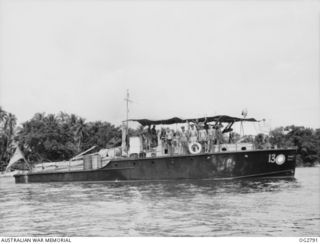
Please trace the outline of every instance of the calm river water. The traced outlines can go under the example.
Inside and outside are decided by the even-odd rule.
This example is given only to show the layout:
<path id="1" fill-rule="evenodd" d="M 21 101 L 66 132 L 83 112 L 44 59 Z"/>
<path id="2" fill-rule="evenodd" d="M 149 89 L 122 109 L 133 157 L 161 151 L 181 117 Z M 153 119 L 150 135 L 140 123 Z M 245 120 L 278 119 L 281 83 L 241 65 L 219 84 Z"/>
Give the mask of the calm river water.
<path id="1" fill-rule="evenodd" d="M 214 181 L 196 182 L 188 181 L 184 182 L 136 183 L 51 183 L 15 184 L 13 178 L 0 177 L 0 236 L 152 236 L 320 236 L 320 167 L 313 168 L 296 168 L 296 178 L 292 180 L 276 179 L 262 179 L 215 182 Z"/>

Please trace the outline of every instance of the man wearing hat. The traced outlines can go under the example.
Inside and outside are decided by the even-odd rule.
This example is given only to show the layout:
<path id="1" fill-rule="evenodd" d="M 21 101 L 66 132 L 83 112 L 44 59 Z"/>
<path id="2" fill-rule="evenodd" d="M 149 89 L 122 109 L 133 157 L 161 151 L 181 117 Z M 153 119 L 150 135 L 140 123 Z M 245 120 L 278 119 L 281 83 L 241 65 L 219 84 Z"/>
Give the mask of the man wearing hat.
<path id="1" fill-rule="evenodd" d="M 191 128 L 189 134 L 190 134 L 189 141 L 190 143 L 194 143 L 197 142 L 198 137 L 198 133 L 197 129 L 196 129 L 194 124 L 191 124 Z"/>
<path id="2" fill-rule="evenodd" d="M 216 133 L 215 130 L 214 130 L 212 125 L 209 125 L 208 132 L 208 151 L 211 152 L 213 151 L 213 147 L 215 139 L 216 139 L 215 136 Z"/>
<path id="3" fill-rule="evenodd" d="M 208 139 L 207 132 L 204 127 L 204 125 L 205 124 L 201 123 L 199 125 L 200 128 L 199 131 L 198 135 L 199 133 L 199 142 L 202 146 L 202 150 L 205 150 L 203 151 L 208 152 L 207 141 Z"/>
<path id="4" fill-rule="evenodd" d="M 188 133 L 185 129 L 185 126 L 181 126 L 181 130 L 182 130 L 180 134 L 181 151 L 182 154 L 186 154 L 188 151 L 188 137 L 189 137 Z"/>
<path id="5" fill-rule="evenodd" d="M 220 145 L 224 143 L 224 141 L 223 134 L 221 129 L 223 126 L 221 123 L 217 125 L 216 133 L 215 138 L 216 136 L 216 140 L 220 151 Z"/>

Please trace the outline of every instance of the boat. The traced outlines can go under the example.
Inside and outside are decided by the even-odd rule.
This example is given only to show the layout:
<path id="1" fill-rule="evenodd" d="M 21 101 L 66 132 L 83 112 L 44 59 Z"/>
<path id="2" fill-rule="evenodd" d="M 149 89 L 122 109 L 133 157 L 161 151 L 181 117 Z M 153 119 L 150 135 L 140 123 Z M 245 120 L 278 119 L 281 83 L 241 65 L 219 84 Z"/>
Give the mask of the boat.
<path id="1" fill-rule="evenodd" d="M 173 142 L 168 143 L 158 134 L 156 145 L 151 145 L 150 140 L 146 144 L 143 135 L 128 135 L 128 122 L 138 123 L 149 132 L 151 127 L 173 127 L 177 125 L 194 126 L 207 130 L 209 125 L 215 132 L 220 131 L 222 136 L 231 134 L 235 123 L 255 123 L 260 122 L 253 118 L 242 118 L 224 115 L 187 119 L 175 118 L 160 120 L 138 119 L 127 119 L 122 126 L 122 146 L 100 150 L 99 152 L 88 154 L 83 153 L 68 161 L 57 164 L 42 163 L 36 167 L 32 167 L 25 173 L 14 174 L 15 183 L 52 182 L 95 181 L 118 182 L 148 181 L 193 180 L 228 180 L 257 177 L 294 177 L 296 164 L 296 148 L 280 148 L 267 144 L 257 148 L 253 143 L 237 141 L 217 141 L 207 144 L 201 144 L 196 141 L 188 142 L 188 147 L 183 150 L 172 150 Z"/>

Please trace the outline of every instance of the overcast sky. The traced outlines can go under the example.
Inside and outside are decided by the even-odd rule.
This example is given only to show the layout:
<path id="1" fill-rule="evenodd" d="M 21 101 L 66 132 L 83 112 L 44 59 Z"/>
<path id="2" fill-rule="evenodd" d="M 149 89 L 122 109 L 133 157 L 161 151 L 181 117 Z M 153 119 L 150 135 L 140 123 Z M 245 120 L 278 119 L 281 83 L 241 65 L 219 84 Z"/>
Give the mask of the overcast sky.
<path id="1" fill-rule="evenodd" d="M 0 0 L 1 5 L 0 48 L 0 105 L 17 116 L 20 123 L 31 118 L 36 112 L 57 113 L 61 111 L 78 114 L 88 121 L 101 120 L 118 124 L 126 117 L 124 97 L 128 88 L 133 102 L 130 106 L 130 118 L 164 119 L 176 116 L 185 118 L 198 116 L 224 114 L 240 117 L 242 108 L 248 108 L 248 117 L 265 118 L 271 121 L 272 127 L 294 124 L 320 128 L 319 42 L 320 32 L 320 4 L 316 1 L 139 1 L 34 0 Z"/>

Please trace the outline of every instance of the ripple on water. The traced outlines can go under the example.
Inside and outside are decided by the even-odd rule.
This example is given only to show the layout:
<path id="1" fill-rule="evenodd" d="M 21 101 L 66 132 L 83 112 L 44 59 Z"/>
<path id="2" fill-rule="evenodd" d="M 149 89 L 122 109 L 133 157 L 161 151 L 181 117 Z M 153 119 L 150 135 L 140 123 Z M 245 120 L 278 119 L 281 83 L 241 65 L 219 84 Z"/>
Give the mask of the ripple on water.
<path id="1" fill-rule="evenodd" d="M 157 236 L 318 236 L 320 227 L 319 198 L 320 175 L 319 168 L 297 168 L 295 180 L 276 179 L 260 179 L 225 181 L 189 181 L 138 183 L 87 183 L 83 182 L 71 183 L 17 184 L 10 178 L 0 178 L 0 218 L 5 221 L 0 221 L 0 234 L 6 236 Z"/>

